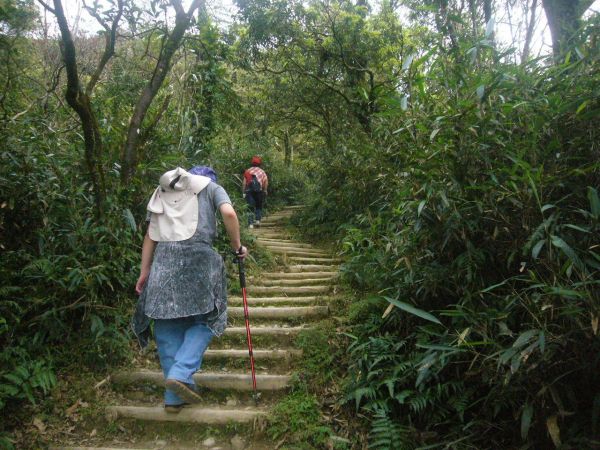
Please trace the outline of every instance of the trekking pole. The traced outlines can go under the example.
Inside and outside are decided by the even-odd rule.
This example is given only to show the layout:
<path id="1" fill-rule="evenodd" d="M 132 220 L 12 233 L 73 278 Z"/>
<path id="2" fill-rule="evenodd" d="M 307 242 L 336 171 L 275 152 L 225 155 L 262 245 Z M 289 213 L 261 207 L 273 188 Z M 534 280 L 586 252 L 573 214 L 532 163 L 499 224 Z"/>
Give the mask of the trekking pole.
<path id="1" fill-rule="evenodd" d="M 249 320 L 249 314 L 247 298 L 244 262 L 243 258 L 240 258 L 236 252 L 236 257 L 239 270 L 239 279 L 242 292 L 243 303 L 246 331 L 247 341 L 251 365 L 251 369 L 253 389 L 253 398 L 256 404 L 258 404 L 259 396 L 257 392 L 255 368 L 251 334 Z"/>

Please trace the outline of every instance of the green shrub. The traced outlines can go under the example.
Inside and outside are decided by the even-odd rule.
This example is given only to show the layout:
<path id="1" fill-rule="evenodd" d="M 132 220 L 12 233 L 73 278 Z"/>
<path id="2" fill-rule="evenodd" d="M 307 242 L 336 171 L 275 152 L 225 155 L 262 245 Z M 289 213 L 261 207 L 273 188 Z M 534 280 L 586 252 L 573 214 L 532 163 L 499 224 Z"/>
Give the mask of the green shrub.
<path id="1" fill-rule="evenodd" d="M 330 434 L 329 428 L 321 425 L 321 413 L 318 401 L 315 396 L 299 388 L 277 404 L 270 415 L 268 431 L 271 438 L 277 441 L 285 442 L 286 446 L 282 448 L 301 449 L 322 448 Z"/>

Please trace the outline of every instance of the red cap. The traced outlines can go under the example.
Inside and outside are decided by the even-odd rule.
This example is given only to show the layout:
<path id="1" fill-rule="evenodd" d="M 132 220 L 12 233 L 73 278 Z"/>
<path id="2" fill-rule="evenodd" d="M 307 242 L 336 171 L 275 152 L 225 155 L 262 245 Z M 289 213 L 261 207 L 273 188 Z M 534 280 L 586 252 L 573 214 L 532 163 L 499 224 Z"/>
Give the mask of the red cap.
<path id="1" fill-rule="evenodd" d="M 260 165 L 262 163 L 262 159 L 258 156 L 253 156 L 251 160 L 251 164 L 253 164 Z"/>

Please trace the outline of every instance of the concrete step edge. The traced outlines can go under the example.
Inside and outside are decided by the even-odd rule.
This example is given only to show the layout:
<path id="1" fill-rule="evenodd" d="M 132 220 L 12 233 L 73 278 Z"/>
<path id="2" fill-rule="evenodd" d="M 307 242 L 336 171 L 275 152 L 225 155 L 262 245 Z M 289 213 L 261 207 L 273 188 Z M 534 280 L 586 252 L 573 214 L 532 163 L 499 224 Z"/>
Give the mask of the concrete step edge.
<path id="1" fill-rule="evenodd" d="M 262 279 L 277 280 L 290 279 L 299 280 L 303 279 L 332 278 L 336 278 L 339 276 L 339 272 L 335 271 L 313 272 L 310 272 L 264 272 L 260 275 Z M 250 277 L 247 278 L 251 279 Z"/>
<path id="2" fill-rule="evenodd" d="M 283 319 L 290 319 L 302 317 L 310 317 L 321 316 L 329 314 L 329 308 L 325 306 L 290 307 L 286 306 L 274 307 L 265 307 L 249 306 L 249 315 L 250 319 L 270 319 L 274 318 Z M 235 318 L 244 317 L 244 308 L 240 307 L 228 307 L 228 315 Z"/>
<path id="3" fill-rule="evenodd" d="M 284 239 L 280 239 L 257 237 L 256 241 L 261 244 L 274 245 L 285 247 L 295 247 L 307 249 L 319 249 L 311 244 L 310 244 Z"/>
<path id="4" fill-rule="evenodd" d="M 305 296 L 307 297 L 271 297 L 255 298 L 249 297 L 247 300 L 249 306 L 256 306 L 264 304 L 308 304 L 318 302 L 327 301 L 327 297 Z M 243 304 L 243 298 L 230 298 L 228 301 L 229 305 L 239 305 Z"/>
<path id="5" fill-rule="evenodd" d="M 268 245 L 264 245 L 264 249 L 265 248 L 274 253 L 286 254 L 290 256 L 295 256 L 318 257 L 331 257 L 331 253 L 323 251 L 317 250 L 309 250 L 300 248 L 282 247 L 277 247 Z"/>
<path id="6" fill-rule="evenodd" d="M 218 390 L 229 389 L 241 391 L 246 391 L 253 390 L 252 379 L 251 374 L 208 372 L 195 373 L 193 377 L 198 385 L 206 388 Z M 118 384 L 132 384 L 142 382 L 150 382 L 161 386 L 164 382 L 164 377 L 161 371 L 140 370 L 134 371 L 122 371 L 111 375 L 111 382 Z M 286 389 L 289 385 L 292 376 L 284 375 L 256 374 L 257 389 L 264 391 L 273 391 Z"/>
<path id="7" fill-rule="evenodd" d="M 149 448 L 149 447 L 92 447 L 68 446 L 50 446 L 48 450 L 157 450 L 156 447 Z M 189 449 L 192 450 L 194 449 Z"/>
<path id="8" fill-rule="evenodd" d="M 302 351 L 298 349 L 283 349 L 261 350 L 253 349 L 253 354 L 256 359 L 289 359 L 300 356 L 302 355 Z M 209 349 L 204 354 L 204 359 L 235 358 L 248 358 L 249 356 L 247 347 L 246 349 Z"/>
<path id="9" fill-rule="evenodd" d="M 251 422 L 255 419 L 267 414 L 268 410 L 261 408 L 256 408 L 248 407 L 242 408 L 210 407 L 187 407 L 175 414 L 166 412 L 163 407 L 127 406 L 111 406 L 106 409 L 108 419 L 113 421 L 120 417 L 139 420 L 154 421 L 177 422 L 215 424 L 226 424 L 231 422 L 244 423 Z"/>
<path id="10" fill-rule="evenodd" d="M 322 258 L 318 257 L 300 256 L 288 256 L 289 261 L 304 262 L 327 262 L 334 263 L 332 262 L 342 263 L 341 259 L 337 258 Z"/>
<path id="11" fill-rule="evenodd" d="M 255 286 L 264 286 L 268 287 L 277 286 L 285 287 L 289 286 L 296 287 L 300 287 L 304 285 L 326 284 L 330 284 L 330 282 L 336 282 L 338 277 L 322 277 L 320 278 L 309 278 L 287 279 L 263 279 L 252 281 Z"/>
<path id="12" fill-rule="evenodd" d="M 292 264 L 287 266 L 288 273 L 300 273 L 310 271 L 314 271 L 316 270 L 322 272 L 328 271 L 335 272 L 339 272 L 339 265 L 310 264 Z"/>
<path id="13" fill-rule="evenodd" d="M 250 286 L 247 291 L 249 296 L 256 296 L 256 294 L 279 294 L 282 296 L 294 296 L 289 294 L 297 294 L 326 293 L 331 291 L 334 285 L 316 285 L 312 286 L 283 286 L 285 287 L 277 286 Z"/>
<path id="14" fill-rule="evenodd" d="M 311 330 L 311 327 L 300 326 L 296 327 L 274 326 L 251 326 L 251 332 L 253 336 L 258 335 L 265 336 L 263 335 L 272 336 L 287 336 L 292 334 L 296 334 L 302 331 L 307 330 Z M 246 327 L 228 327 L 225 331 L 225 335 L 236 335 L 240 334 L 246 336 Z"/>

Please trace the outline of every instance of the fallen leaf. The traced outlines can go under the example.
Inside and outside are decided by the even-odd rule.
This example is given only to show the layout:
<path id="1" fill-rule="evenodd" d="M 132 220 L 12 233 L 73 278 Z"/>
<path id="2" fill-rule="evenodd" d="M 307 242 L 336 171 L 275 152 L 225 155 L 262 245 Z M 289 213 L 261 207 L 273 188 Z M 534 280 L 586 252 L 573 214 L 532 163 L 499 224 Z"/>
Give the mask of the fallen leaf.
<path id="1" fill-rule="evenodd" d="M 394 308 L 394 305 L 390 303 L 388 307 L 386 309 L 382 316 L 382 319 L 384 319 L 391 313 Z"/>
<path id="2" fill-rule="evenodd" d="M 79 398 L 71 407 L 67 408 L 66 413 L 67 416 L 72 416 L 79 406 L 81 401 Z"/>
<path id="3" fill-rule="evenodd" d="M 46 429 L 46 426 L 42 420 L 38 418 L 34 418 L 33 423 L 34 426 L 42 433 L 44 433 Z"/>

